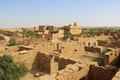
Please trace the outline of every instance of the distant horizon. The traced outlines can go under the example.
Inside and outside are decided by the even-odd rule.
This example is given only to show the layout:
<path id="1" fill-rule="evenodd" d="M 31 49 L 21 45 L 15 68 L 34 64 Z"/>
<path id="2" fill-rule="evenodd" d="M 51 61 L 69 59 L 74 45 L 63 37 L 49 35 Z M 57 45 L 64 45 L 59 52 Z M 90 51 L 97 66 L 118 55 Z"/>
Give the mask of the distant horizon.
<path id="1" fill-rule="evenodd" d="M 38 27 L 40 25 L 50 26 L 51 25 L 57 27 L 62 27 L 70 24 L 59 25 L 49 24 L 38 24 L 34 25 L 36 24 L 32 25 L 22 25 L 18 24 L 20 25 L 0 25 L 0 29 L 9 28 L 23 28 L 21 27 L 25 28 L 29 28 Z M 85 28 L 90 28 L 99 27 L 97 28 L 102 27 L 100 28 L 104 27 L 102 28 L 106 27 L 110 28 L 108 27 L 113 28 L 115 27 L 116 29 L 117 27 L 120 28 L 120 25 L 98 25 L 100 26 L 92 25 L 94 26 L 88 25 L 90 26 L 86 25 L 80 25 L 80 27 Z M 72 24 L 72 23 L 71 22 L 71 24 Z"/>

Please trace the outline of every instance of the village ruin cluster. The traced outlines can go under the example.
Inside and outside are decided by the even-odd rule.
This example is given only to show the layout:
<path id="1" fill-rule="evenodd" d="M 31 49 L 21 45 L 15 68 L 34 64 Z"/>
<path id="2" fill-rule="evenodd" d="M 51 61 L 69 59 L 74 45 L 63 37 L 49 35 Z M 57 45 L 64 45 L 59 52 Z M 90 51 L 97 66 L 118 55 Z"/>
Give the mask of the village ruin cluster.
<path id="1" fill-rule="evenodd" d="M 28 73 L 23 77 L 22 76 L 21 80 L 119 80 L 120 78 L 120 28 L 104 27 L 95 27 L 91 28 L 81 27 L 79 23 L 74 22 L 74 23 L 60 27 L 58 27 L 51 25 L 41 25 L 27 28 L 25 27 L 16 28 L 8 29 L 0 29 L 0 56 L 6 55 L 10 55 L 12 56 L 14 61 L 18 64 L 22 64 L 28 69 Z"/>

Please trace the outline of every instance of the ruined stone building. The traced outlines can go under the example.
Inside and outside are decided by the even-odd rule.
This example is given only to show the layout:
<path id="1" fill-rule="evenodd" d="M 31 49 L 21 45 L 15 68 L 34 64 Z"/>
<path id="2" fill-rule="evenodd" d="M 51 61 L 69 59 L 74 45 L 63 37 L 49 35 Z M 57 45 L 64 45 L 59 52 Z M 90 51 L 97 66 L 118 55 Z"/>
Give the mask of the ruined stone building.
<path id="1" fill-rule="evenodd" d="M 80 80 L 112 80 L 113 76 L 116 74 L 117 70 L 116 68 L 112 67 L 106 67 L 94 66 L 90 66 L 90 68 L 87 76 Z"/>
<path id="2" fill-rule="evenodd" d="M 73 35 L 80 35 L 81 33 L 81 29 L 79 24 L 75 22 L 70 26 L 70 33 Z"/>
<path id="3" fill-rule="evenodd" d="M 66 68 L 60 71 L 59 72 L 56 78 L 56 80 L 79 80 L 86 76 L 87 75 L 89 70 L 88 66 L 83 65 L 83 64 L 76 63 L 74 64 L 70 65 L 72 64 L 66 66 Z"/>
<path id="4" fill-rule="evenodd" d="M 79 40 L 79 42 L 81 46 L 94 47 L 98 46 L 98 44 L 97 40 L 93 37 L 83 38 L 85 37 L 80 37 Z"/>
<path id="5" fill-rule="evenodd" d="M 118 61 L 118 59 L 120 55 L 118 49 L 110 49 L 109 51 L 105 53 L 104 60 L 104 64 L 107 65 L 116 64 Z"/>
<path id="6" fill-rule="evenodd" d="M 74 64 L 76 62 L 69 59 L 60 58 L 60 57 L 53 55 L 49 55 L 42 53 L 38 53 L 36 56 L 36 58 L 33 64 L 33 66 L 32 71 L 35 72 L 33 71 L 41 72 L 47 74 L 51 74 L 56 73 L 60 70 L 65 68 L 66 66 L 66 65 L 70 64 Z"/>

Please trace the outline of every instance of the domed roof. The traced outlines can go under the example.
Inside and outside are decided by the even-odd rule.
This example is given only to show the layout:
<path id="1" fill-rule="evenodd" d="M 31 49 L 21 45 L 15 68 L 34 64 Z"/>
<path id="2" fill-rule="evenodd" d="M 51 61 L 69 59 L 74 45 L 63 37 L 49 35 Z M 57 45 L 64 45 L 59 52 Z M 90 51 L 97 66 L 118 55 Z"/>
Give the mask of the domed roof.
<path id="1" fill-rule="evenodd" d="M 75 23 L 74 21 L 73 26 L 81 26 L 76 22 Z"/>
<path id="2" fill-rule="evenodd" d="M 73 24 L 69 26 L 72 28 L 80 28 L 80 27 L 79 23 L 75 22 L 73 23 L 71 23 Z"/>

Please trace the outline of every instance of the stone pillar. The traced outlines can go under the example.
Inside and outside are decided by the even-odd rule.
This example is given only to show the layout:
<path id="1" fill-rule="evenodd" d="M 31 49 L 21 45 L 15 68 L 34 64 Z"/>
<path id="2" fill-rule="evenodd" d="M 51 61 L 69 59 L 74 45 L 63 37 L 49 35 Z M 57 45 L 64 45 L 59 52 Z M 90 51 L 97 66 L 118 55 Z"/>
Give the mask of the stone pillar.
<path id="1" fill-rule="evenodd" d="M 50 74 L 53 75 L 51 74 L 56 74 L 58 71 L 58 64 L 55 60 L 55 56 L 52 56 L 50 63 Z"/>
<path id="2" fill-rule="evenodd" d="M 9 52 L 8 47 L 6 47 L 5 50 L 5 55 L 10 55 L 10 50 Z"/>

